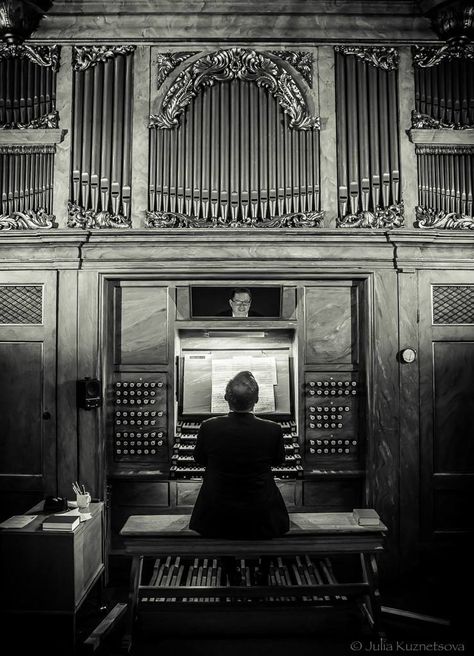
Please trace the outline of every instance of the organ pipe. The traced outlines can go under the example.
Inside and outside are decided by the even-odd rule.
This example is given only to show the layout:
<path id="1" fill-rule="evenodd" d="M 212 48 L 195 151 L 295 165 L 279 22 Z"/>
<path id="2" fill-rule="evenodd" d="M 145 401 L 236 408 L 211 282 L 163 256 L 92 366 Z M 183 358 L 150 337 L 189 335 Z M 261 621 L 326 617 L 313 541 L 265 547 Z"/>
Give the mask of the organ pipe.
<path id="1" fill-rule="evenodd" d="M 452 214 L 473 218 L 472 191 L 474 184 L 474 173 L 472 165 L 472 148 L 468 146 L 417 146 L 416 150 L 418 161 L 418 199 L 421 210 L 439 213 Z"/>
<path id="2" fill-rule="evenodd" d="M 336 79 L 338 166 L 338 204 L 339 212 L 338 225 L 348 227 L 361 225 L 375 227 L 400 225 L 403 220 L 403 207 L 400 196 L 400 159 L 399 146 L 397 70 L 398 56 L 394 49 L 376 48 L 348 48 L 336 47 Z"/>
<path id="3" fill-rule="evenodd" d="M 210 217 L 221 221 L 244 222 L 250 218 L 262 220 L 290 213 L 319 211 L 319 141 L 317 131 L 301 131 L 290 128 L 288 116 L 282 112 L 277 100 L 265 89 L 242 79 L 211 86 L 193 100 L 185 110 L 180 126 L 173 130 L 154 130 L 151 134 L 150 161 L 149 207 L 151 211 L 184 213 L 204 220 Z M 169 200 L 160 201 L 161 189 Z M 169 185 L 170 170 L 174 176 Z M 187 202 L 192 195 L 192 204 Z"/>
<path id="4" fill-rule="evenodd" d="M 453 58 L 446 56 L 433 54 L 433 49 L 414 48 L 415 110 L 414 127 L 454 127 L 458 128 L 472 127 L 474 123 L 474 62 L 471 58 L 461 56 Z"/>
<path id="5" fill-rule="evenodd" d="M 319 144 L 317 122 L 302 111 L 297 114 L 285 105 L 289 101 L 276 93 L 269 83 L 261 84 L 253 77 L 250 81 L 245 74 L 234 75 L 237 60 L 245 73 L 246 57 L 251 57 L 259 65 L 259 55 L 251 51 L 233 49 L 209 55 L 209 59 L 221 57 L 223 62 L 234 57 L 232 75 L 223 75 L 190 95 L 180 107 L 171 103 L 172 95 L 183 83 L 179 78 L 170 88 L 162 104 L 162 114 L 151 117 L 150 154 L 157 160 L 150 163 L 149 200 L 149 225 L 225 225 L 270 223 L 277 225 L 273 220 L 297 215 L 295 224 L 307 214 L 315 215 L 309 221 L 321 220 L 319 197 Z M 167 182 L 167 173 L 161 164 L 162 158 L 170 160 L 180 183 L 171 187 L 171 201 L 169 206 L 160 202 L 158 195 Z M 167 142 L 161 158 L 159 143 Z M 299 94 L 294 102 L 301 103 Z"/>
<path id="6" fill-rule="evenodd" d="M 95 47 L 75 47 L 73 53 L 73 67 L 72 170 L 70 192 L 69 225 L 85 227 L 108 227 L 130 225 L 131 171 L 131 141 L 133 84 L 133 46 Z M 151 184 L 156 185 L 156 174 L 151 163 L 150 174 Z M 157 147 L 153 144 L 150 155 Z M 154 185 L 154 195 L 159 193 Z M 149 162 L 157 160 L 155 155 Z"/>

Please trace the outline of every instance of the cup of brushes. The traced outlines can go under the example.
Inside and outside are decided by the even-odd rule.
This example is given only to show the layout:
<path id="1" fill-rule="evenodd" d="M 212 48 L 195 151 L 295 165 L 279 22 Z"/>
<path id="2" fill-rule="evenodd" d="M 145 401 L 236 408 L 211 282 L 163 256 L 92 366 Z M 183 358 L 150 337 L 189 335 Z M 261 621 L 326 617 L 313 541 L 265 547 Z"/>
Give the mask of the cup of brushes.
<path id="1" fill-rule="evenodd" d="M 76 496 L 77 507 L 80 509 L 84 509 L 88 507 L 91 501 L 91 497 L 90 493 L 86 491 L 84 485 L 79 485 L 76 481 L 73 485 L 73 491 L 75 492 Z"/>

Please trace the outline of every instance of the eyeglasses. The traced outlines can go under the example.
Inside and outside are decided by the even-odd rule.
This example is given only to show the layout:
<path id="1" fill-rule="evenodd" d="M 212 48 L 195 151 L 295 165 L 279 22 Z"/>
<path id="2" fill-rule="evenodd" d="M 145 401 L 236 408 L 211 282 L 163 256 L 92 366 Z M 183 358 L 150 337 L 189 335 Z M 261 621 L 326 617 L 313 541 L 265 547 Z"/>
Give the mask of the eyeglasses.
<path id="1" fill-rule="evenodd" d="M 250 306 L 251 302 L 249 301 L 239 301 L 231 300 L 232 304 L 238 306 Z"/>

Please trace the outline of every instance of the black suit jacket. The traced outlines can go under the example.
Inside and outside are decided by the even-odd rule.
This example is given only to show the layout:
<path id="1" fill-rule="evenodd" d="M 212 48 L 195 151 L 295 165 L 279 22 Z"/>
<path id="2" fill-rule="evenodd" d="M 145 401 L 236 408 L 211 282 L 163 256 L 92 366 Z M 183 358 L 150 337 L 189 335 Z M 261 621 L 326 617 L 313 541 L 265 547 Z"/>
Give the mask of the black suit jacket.
<path id="1" fill-rule="evenodd" d="M 230 413 L 226 416 L 207 420 L 202 423 L 198 436 L 194 454 L 195 461 L 202 466 L 206 466 L 203 483 L 194 507 L 190 523 L 191 528 L 206 537 L 241 539 L 277 537 L 289 531 L 289 518 L 285 504 L 271 472 L 271 467 L 282 464 L 285 457 L 283 439 L 281 427 L 274 422 L 260 419 L 251 413 Z"/>

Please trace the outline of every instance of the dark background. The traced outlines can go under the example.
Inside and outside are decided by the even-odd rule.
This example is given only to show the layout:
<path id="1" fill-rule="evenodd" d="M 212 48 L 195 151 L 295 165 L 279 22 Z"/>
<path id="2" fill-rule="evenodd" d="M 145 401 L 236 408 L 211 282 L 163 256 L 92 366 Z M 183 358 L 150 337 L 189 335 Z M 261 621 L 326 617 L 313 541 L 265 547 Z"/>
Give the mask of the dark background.
<path id="1" fill-rule="evenodd" d="M 193 318 L 200 317 L 215 317 L 230 308 L 228 302 L 235 288 L 241 286 L 235 286 L 231 287 L 191 287 L 191 315 Z M 252 295 L 252 300 L 251 309 L 258 313 L 265 318 L 276 318 L 280 317 L 281 296 L 281 287 L 249 287 L 242 285 L 250 290 Z"/>

